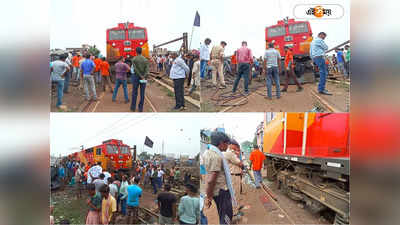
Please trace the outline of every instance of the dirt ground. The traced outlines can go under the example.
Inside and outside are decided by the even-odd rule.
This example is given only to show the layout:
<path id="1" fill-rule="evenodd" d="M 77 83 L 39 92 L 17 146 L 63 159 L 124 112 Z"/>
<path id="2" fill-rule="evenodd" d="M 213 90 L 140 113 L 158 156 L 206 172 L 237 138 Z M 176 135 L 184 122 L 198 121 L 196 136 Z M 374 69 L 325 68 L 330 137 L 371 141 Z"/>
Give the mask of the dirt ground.
<path id="1" fill-rule="evenodd" d="M 243 182 L 243 192 L 240 196 L 239 201 L 239 205 L 245 206 L 241 211 L 243 214 L 239 217 L 233 217 L 237 224 L 290 224 L 292 219 L 295 224 L 330 224 L 326 219 L 318 214 L 313 214 L 309 211 L 307 209 L 304 204 L 295 201 L 290 199 L 279 191 L 274 183 L 270 183 L 264 179 L 264 183 L 271 189 L 277 198 L 279 206 L 283 209 L 290 218 L 290 221 L 283 211 L 273 203 L 270 196 L 265 193 L 262 189 L 256 189 L 252 186 Z M 209 224 L 219 224 L 219 220 L 215 204 L 213 201 L 213 205 L 208 209 L 204 209 L 204 213 L 207 217 Z M 238 211 L 234 210 L 234 215 Z M 266 172 L 262 175 L 266 176 Z"/>
<path id="2" fill-rule="evenodd" d="M 175 100 L 174 93 L 161 85 L 151 80 L 150 79 L 146 87 L 146 95 L 143 112 L 176 112 L 172 109 L 175 105 Z M 121 85 L 118 91 L 116 102 L 112 102 L 112 93 L 109 91 L 103 92 L 98 86 L 96 89 L 97 96 L 99 101 L 92 103 L 86 111 L 91 112 L 130 112 L 130 102 L 126 104 L 124 98 L 123 90 Z M 78 86 L 70 85 L 70 89 L 68 94 L 64 94 L 63 99 L 63 104 L 67 106 L 67 112 L 80 112 L 88 102 L 84 98 L 83 90 L 78 88 Z M 55 107 L 56 99 L 56 93 L 53 92 L 51 99 L 51 112 L 63 112 Z M 186 101 L 185 104 L 186 110 L 182 112 L 198 112 L 199 110 L 197 107 Z M 128 97 L 131 102 L 132 88 L 132 84 L 128 84 Z M 138 105 L 139 98 L 138 96 L 137 103 Z"/>
<path id="3" fill-rule="evenodd" d="M 202 90 L 201 94 L 202 102 L 202 111 L 207 112 L 217 112 L 221 111 L 230 112 L 261 112 L 270 111 L 274 112 L 305 111 L 310 111 L 317 108 L 321 111 L 327 111 L 324 106 L 312 93 L 312 91 L 316 92 L 318 84 L 318 80 L 316 83 L 309 83 L 303 84 L 304 90 L 301 92 L 296 92 L 296 85 L 289 85 L 287 93 L 281 93 L 281 99 L 276 99 L 275 95 L 276 91 L 275 86 L 273 86 L 272 91 L 273 96 L 272 100 L 264 98 L 267 92 L 265 80 L 257 78 L 254 78 L 252 82 L 249 86 L 250 94 L 247 98 L 247 103 L 241 106 L 236 106 L 232 107 L 226 106 L 219 106 L 211 99 L 223 93 L 228 93 L 232 91 L 233 84 L 232 77 L 228 77 L 227 88 L 219 90 L 211 86 L 211 82 L 208 80 L 202 83 Z M 326 82 L 326 89 L 334 95 L 330 96 L 317 94 L 321 98 L 330 105 L 338 112 L 349 112 L 349 85 L 343 83 L 339 83 Z M 246 102 L 245 97 L 240 97 L 229 102 L 229 104 L 242 102 Z M 243 92 L 243 79 L 241 79 L 237 90 Z"/>

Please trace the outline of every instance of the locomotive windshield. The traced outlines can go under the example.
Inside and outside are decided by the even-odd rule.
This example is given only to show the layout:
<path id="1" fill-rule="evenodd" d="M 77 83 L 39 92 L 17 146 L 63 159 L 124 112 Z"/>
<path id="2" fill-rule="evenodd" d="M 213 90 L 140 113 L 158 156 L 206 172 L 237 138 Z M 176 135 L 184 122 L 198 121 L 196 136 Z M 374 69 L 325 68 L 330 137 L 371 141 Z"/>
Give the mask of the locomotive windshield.
<path id="1" fill-rule="evenodd" d="M 107 145 L 107 153 L 110 154 L 118 154 L 118 149 L 116 145 Z"/>
<path id="2" fill-rule="evenodd" d="M 129 30 L 128 31 L 128 35 L 129 39 L 145 39 L 145 30 L 143 29 L 131 29 Z"/>
<path id="3" fill-rule="evenodd" d="M 122 154 L 128 154 L 129 153 L 129 149 L 128 146 L 122 146 L 120 147 L 121 153 Z"/>
<path id="4" fill-rule="evenodd" d="M 125 30 L 110 30 L 109 33 L 109 40 L 124 40 L 125 38 Z"/>
<path id="5" fill-rule="evenodd" d="M 267 35 L 270 38 L 274 37 L 281 36 L 285 35 L 285 27 L 283 26 L 276 26 L 278 27 L 268 28 Z"/>
<path id="6" fill-rule="evenodd" d="M 289 25 L 289 32 L 290 34 L 307 33 L 308 31 L 308 27 L 306 23 L 296 23 L 298 24 L 293 24 Z"/>

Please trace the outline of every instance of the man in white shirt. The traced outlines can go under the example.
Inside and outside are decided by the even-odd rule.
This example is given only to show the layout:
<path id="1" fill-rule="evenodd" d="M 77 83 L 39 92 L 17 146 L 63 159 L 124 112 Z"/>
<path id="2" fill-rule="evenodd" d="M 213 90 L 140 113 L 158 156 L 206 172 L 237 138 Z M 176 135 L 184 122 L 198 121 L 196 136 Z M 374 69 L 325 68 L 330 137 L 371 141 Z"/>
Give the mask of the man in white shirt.
<path id="1" fill-rule="evenodd" d="M 116 199 L 118 199 L 118 188 L 117 184 L 113 183 L 113 178 L 109 177 L 107 180 L 108 184 L 109 182 L 110 194 Z"/>
<path id="2" fill-rule="evenodd" d="M 170 79 L 172 79 L 174 84 L 174 91 L 176 103 L 176 106 L 172 109 L 175 110 L 183 110 L 185 109 L 184 94 L 184 79 L 185 81 L 186 74 L 188 74 L 190 70 L 189 68 L 185 63 L 181 56 L 177 57 L 177 53 L 173 52 L 171 55 L 174 60 L 172 66 L 170 73 Z"/>
<path id="3" fill-rule="evenodd" d="M 92 167 L 88 170 L 87 182 L 88 184 L 92 183 L 93 180 L 99 177 L 102 172 L 101 162 L 98 162 L 97 165 L 96 165 Z"/>
<path id="4" fill-rule="evenodd" d="M 162 186 L 163 181 L 163 177 L 165 173 L 164 172 L 161 168 L 160 166 L 158 169 L 158 187 L 161 188 Z"/>
<path id="5" fill-rule="evenodd" d="M 69 93 L 68 88 L 69 90 L 69 85 L 72 74 L 72 67 L 73 69 L 72 65 L 71 60 L 72 57 L 70 53 L 69 52 L 67 59 L 66 57 L 65 63 L 67 63 L 69 67 L 69 69 L 65 75 L 64 80 L 64 87 L 63 92 L 65 93 Z"/>
<path id="6" fill-rule="evenodd" d="M 207 38 L 206 38 L 203 45 L 200 46 L 200 76 L 202 80 L 204 77 L 205 69 L 207 64 L 210 59 L 210 53 L 209 46 L 211 42 L 211 39 Z"/>
<path id="7" fill-rule="evenodd" d="M 108 182 L 108 178 L 111 178 L 111 174 L 109 172 L 105 171 L 101 172 L 105 175 L 105 179 L 104 177 L 105 184 L 111 184 L 109 183 Z"/>

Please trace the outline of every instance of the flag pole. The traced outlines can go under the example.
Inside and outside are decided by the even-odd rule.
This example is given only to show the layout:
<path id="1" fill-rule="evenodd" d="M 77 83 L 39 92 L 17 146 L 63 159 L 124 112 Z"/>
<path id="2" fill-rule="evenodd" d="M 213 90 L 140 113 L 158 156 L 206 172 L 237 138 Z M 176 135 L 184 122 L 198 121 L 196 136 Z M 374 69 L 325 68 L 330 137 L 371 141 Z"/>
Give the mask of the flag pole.
<path id="1" fill-rule="evenodd" d="M 189 49 L 188 50 L 192 49 L 191 48 L 192 39 L 193 39 L 194 26 L 192 26 L 191 39 L 190 40 Z"/>

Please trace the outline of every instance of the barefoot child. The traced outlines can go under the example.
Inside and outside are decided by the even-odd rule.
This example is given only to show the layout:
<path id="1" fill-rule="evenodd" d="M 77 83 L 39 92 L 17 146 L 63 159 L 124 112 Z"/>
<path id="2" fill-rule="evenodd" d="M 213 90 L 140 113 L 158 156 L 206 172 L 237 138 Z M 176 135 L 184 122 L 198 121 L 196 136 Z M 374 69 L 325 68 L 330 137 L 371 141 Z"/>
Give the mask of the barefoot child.
<path id="1" fill-rule="evenodd" d="M 89 198 L 87 202 L 89 207 L 89 210 L 86 219 L 86 224 L 99 224 L 100 222 L 100 212 L 99 214 L 101 207 L 101 199 L 102 201 L 101 195 L 96 193 L 95 185 L 93 184 L 89 184 L 88 186 L 88 190 L 90 198 Z"/>

